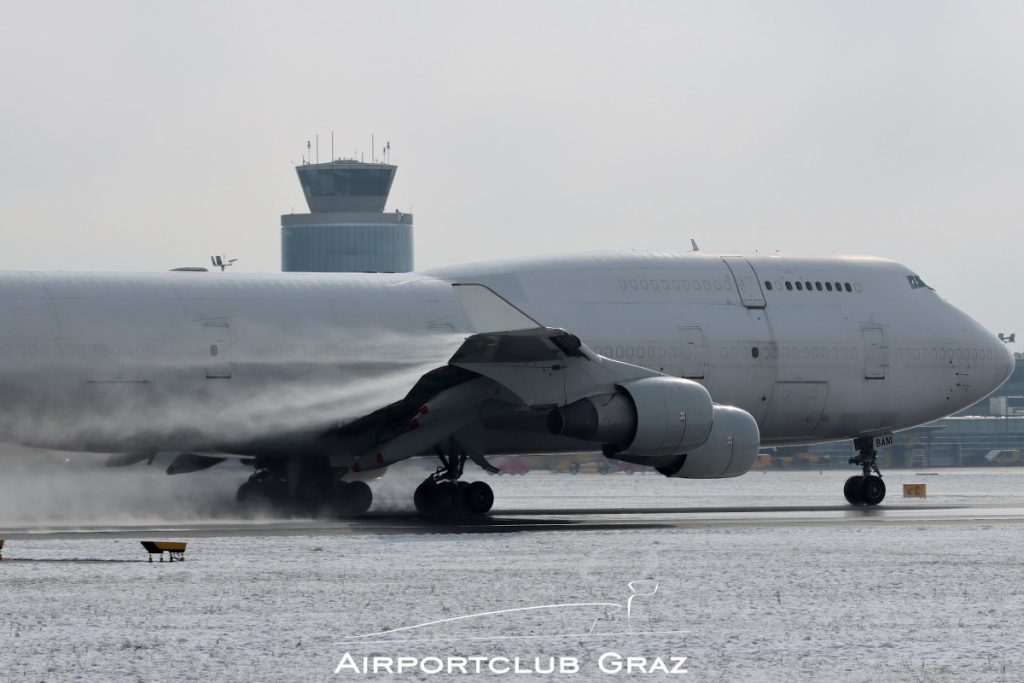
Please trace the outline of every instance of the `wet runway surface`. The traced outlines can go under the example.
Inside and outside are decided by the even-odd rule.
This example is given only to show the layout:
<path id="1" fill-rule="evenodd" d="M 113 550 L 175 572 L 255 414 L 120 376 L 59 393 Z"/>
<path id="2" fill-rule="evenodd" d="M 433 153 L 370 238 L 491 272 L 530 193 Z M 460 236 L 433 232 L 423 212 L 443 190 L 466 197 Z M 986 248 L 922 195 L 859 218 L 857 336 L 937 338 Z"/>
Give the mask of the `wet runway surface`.
<path id="1" fill-rule="evenodd" d="M 239 536 L 486 534 L 645 529 L 720 529 L 751 527 L 839 527 L 956 524 L 972 522 L 1003 524 L 1024 522 L 1024 468 L 930 472 L 894 471 L 886 476 L 890 491 L 886 500 L 877 507 L 850 507 L 841 496 L 847 471 L 753 473 L 735 479 L 698 481 L 666 479 L 657 475 L 555 475 L 540 471 L 523 477 L 487 477 L 496 495 L 495 509 L 487 516 L 444 519 L 421 517 L 411 510 L 411 492 L 423 475 L 420 471 L 394 471 L 372 484 L 375 502 L 369 514 L 359 519 L 335 520 L 243 516 L 231 501 L 237 484 L 247 476 L 245 470 L 203 473 L 192 479 L 171 477 L 144 468 L 71 473 L 67 476 L 40 475 L 0 477 L 0 538 L 138 538 L 146 536 L 204 537 Z M 927 483 L 927 498 L 902 498 L 902 483 Z"/>
<path id="2" fill-rule="evenodd" d="M 183 537 L 280 536 L 374 534 L 382 535 L 435 533 L 444 534 L 659 529 L 828 526 L 832 527 L 866 525 L 924 525 L 967 523 L 1024 523 L 1024 505 L 980 504 L 892 504 L 870 508 L 845 505 L 643 508 L 572 508 L 553 511 L 536 509 L 498 510 L 488 515 L 439 519 L 408 513 L 372 513 L 358 519 L 340 520 L 296 519 L 224 520 L 176 524 L 63 526 L 9 528 L 0 532 L 7 539 L 47 538 L 135 538 L 141 535 L 173 535 Z"/>

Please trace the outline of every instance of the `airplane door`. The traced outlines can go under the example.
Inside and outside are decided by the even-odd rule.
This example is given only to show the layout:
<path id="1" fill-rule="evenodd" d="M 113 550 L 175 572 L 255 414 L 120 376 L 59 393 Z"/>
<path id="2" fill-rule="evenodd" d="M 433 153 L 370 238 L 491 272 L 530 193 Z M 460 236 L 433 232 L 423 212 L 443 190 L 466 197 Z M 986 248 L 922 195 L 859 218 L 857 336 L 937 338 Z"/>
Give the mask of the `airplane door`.
<path id="1" fill-rule="evenodd" d="M 701 327 L 680 327 L 681 347 L 680 357 L 681 361 L 680 376 L 685 379 L 700 380 L 705 379 L 707 368 L 707 345 Z"/>
<path id="2" fill-rule="evenodd" d="M 826 406 L 829 388 L 827 382 L 794 382 L 782 381 L 774 384 L 770 406 L 761 426 L 762 435 L 773 439 L 803 437 L 812 435 L 819 425 Z"/>
<path id="3" fill-rule="evenodd" d="M 204 325 L 205 340 L 208 346 L 208 358 L 206 368 L 206 379 L 230 379 L 232 375 L 232 364 L 230 360 L 230 328 L 227 322 L 220 322 L 206 321 Z"/>
<path id="4" fill-rule="evenodd" d="M 746 258 L 737 256 L 724 256 L 722 258 L 732 274 L 736 283 L 743 305 L 748 308 L 766 308 L 766 301 L 759 281 L 752 267 Z"/>
<path id="5" fill-rule="evenodd" d="M 885 379 L 888 363 L 888 348 L 886 344 L 883 329 L 876 327 L 864 327 L 862 331 L 865 359 L 865 379 Z"/>

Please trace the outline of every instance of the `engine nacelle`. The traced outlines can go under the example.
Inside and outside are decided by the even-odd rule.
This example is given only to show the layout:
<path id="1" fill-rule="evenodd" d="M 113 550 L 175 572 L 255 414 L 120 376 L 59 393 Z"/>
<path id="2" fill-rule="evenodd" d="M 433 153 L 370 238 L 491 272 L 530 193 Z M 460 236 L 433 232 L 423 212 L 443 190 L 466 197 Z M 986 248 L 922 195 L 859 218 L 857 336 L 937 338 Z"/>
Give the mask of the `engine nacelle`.
<path id="1" fill-rule="evenodd" d="M 562 408 L 552 410 L 548 416 L 548 428 L 550 433 L 602 444 L 612 453 L 622 452 L 641 458 L 671 456 L 697 449 L 708 440 L 713 425 L 713 403 L 706 389 L 696 382 L 672 377 L 651 377 L 624 383 L 613 393 L 582 399 Z"/>
<path id="2" fill-rule="evenodd" d="M 735 477 L 743 474 L 750 470 L 756 459 L 760 443 L 758 426 L 755 419 L 747 412 L 734 406 L 714 405 L 714 424 L 709 437 L 704 445 L 681 456 L 672 463 L 657 468 L 659 472 L 668 477 L 701 479 Z"/>

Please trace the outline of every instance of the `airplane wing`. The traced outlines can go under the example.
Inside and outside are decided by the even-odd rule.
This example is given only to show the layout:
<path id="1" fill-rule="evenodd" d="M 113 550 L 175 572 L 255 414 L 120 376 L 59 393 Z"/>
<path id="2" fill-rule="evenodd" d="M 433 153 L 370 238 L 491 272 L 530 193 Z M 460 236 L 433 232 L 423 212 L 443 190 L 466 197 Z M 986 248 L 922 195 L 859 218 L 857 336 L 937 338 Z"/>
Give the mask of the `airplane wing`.
<path id="1" fill-rule="evenodd" d="M 227 457 L 286 459 L 300 455 L 327 456 L 331 466 L 356 473 L 383 469 L 392 463 L 432 452 L 444 456 L 465 455 L 485 469 L 495 471 L 484 459 L 486 427 L 570 438 L 625 461 L 652 465 L 668 476 L 703 478 L 735 476 L 746 471 L 756 456 L 759 436 L 754 418 L 737 407 L 716 405 L 702 384 L 600 356 L 570 332 L 540 323 L 484 285 L 460 282 L 452 285 L 474 330 L 444 365 L 423 374 L 403 398 L 345 424 L 317 427 L 179 455 L 167 472 L 175 473 L 207 468 Z"/>
<path id="2" fill-rule="evenodd" d="M 609 359 L 593 352 L 575 335 L 561 329 L 546 327 L 531 318 L 485 285 L 473 284 L 454 284 L 455 290 L 477 334 L 468 338 L 452 357 L 448 364 L 488 378 L 508 389 L 533 410 L 549 409 L 605 389 L 610 390 L 618 383 L 646 377 L 661 376 L 659 372 Z"/>
<path id="3" fill-rule="evenodd" d="M 331 459 L 339 464 L 351 457 L 355 467 L 368 468 L 384 466 L 425 452 L 452 440 L 482 466 L 482 419 L 496 415 L 527 411 L 547 416 L 550 411 L 594 395 L 613 394 L 620 385 L 645 378 L 662 377 L 661 373 L 599 356 L 569 332 L 539 323 L 483 284 L 459 283 L 452 285 L 476 333 L 468 336 L 446 365 L 426 373 L 404 398 L 341 427 L 331 429 L 320 437 L 320 447 L 334 454 Z"/>

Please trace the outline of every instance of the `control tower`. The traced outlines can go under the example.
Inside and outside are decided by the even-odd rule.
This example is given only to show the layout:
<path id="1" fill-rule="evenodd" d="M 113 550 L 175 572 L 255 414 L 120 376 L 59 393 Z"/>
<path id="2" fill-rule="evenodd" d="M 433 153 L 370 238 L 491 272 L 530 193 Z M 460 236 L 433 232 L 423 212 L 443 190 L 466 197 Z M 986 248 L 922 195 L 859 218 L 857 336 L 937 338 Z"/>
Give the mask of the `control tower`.
<path id="1" fill-rule="evenodd" d="M 295 168 L 311 213 L 282 215 L 282 272 L 410 272 L 413 268 L 413 215 L 405 212 L 384 213 L 384 209 L 398 166 L 381 163 L 368 163 L 352 160 L 337 160 L 325 163 L 305 163 Z"/>

